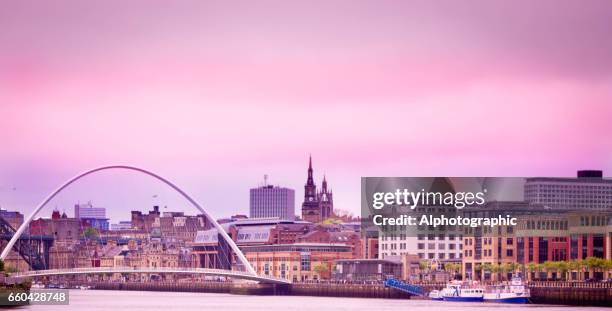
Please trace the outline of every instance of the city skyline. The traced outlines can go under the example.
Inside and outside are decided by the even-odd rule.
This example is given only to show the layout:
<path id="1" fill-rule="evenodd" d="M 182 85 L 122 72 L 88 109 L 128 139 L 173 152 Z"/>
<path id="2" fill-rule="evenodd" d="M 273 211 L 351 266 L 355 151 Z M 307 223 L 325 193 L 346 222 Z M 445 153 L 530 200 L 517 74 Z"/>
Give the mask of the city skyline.
<path id="1" fill-rule="evenodd" d="M 361 176 L 573 176 L 577 169 L 601 169 L 606 173 L 612 172 L 611 143 L 609 139 L 612 92 L 612 41 L 609 35 L 612 7 L 610 1 L 589 1 L 589 5 L 571 1 L 473 1 L 469 3 L 416 1 L 301 3 L 278 2 L 229 4 L 206 2 L 70 2 L 56 4 L 21 1 L 0 4 L 0 106 L 2 151 L 0 155 L 0 207 L 27 213 L 61 182 L 79 172 L 99 165 L 126 164 L 154 170 L 187 190 L 216 217 L 248 212 L 248 191 L 266 173 L 273 183 L 296 189 L 298 198 L 302 194 L 304 168 L 309 153 L 314 155 L 318 184 L 325 173 L 334 187 L 335 208 L 359 213 Z M 103 173 L 74 186 L 50 205 L 69 210 L 75 203 L 90 201 L 122 215 L 133 209 L 146 210 L 155 204 L 179 210 L 187 204 L 155 182 L 125 173 Z"/>

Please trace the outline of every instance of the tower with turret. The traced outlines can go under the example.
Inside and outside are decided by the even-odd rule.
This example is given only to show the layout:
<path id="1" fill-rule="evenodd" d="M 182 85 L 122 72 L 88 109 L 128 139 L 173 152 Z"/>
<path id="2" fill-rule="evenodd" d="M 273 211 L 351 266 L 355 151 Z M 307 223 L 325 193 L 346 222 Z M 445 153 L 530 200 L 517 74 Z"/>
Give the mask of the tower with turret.
<path id="1" fill-rule="evenodd" d="M 333 194 L 327 183 L 326 177 L 324 175 L 321 190 L 317 192 L 317 187 L 314 181 L 312 162 L 312 157 L 309 157 L 309 164 L 307 174 L 307 180 L 304 189 L 304 200 L 302 206 L 302 219 L 309 222 L 318 223 L 332 216 L 333 212 Z"/>

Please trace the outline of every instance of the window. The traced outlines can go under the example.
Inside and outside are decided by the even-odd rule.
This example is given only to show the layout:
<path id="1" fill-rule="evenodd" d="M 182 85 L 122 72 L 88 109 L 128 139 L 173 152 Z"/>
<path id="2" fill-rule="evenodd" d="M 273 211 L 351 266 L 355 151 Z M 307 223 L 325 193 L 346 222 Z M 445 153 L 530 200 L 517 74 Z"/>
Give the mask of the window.
<path id="1" fill-rule="evenodd" d="M 306 255 L 301 255 L 301 270 L 304 271 L 309 271 L 311 270 L 310 259 L 310 255 L 308 254 L 304 254 Z"/>

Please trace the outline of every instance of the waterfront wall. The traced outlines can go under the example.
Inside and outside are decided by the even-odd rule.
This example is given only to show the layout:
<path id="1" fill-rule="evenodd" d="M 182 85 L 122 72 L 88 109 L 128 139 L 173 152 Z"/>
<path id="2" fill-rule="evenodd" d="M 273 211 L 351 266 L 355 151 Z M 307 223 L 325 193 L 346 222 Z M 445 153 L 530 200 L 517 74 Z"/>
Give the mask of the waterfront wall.
<path id="1" fill-rule="evenodd" d="M 612 283 L 593 283 L 571 282 L 531 282 L 529 286 L 531 293 L 533 303 L 550 304 L 580 305 L 603 306 L 612 306 Z"/>
<path id="2" fill-rule="evenodd" d="M 424 299 L 420 297 L 411 297 L 405 293 L 377 284 L 345 284 L 323 283 L 299 283 L 288 285 L 220 282 L 198 283 L 155 282 L 147 283 L 104 283 L 87 283 L 95 289 L 111 290 L 158 291 L 199 292 L 251 295 L 286 295 L 309 296 L 346 297 L 407 299 Z M 612 283 L 547 282 L 531 282 L 529 286 L 533 303 L 546 304 L 608 306 L 612 305 Z M 422 284 L 426 291 L 443 288 L 444 284 L 440 283 L 433 283 L 429 284 Z M 71 286 L 78 285 L 83 283 L 70 283 Z"/>
<path id="3" fill-rule="evenodd" d="M 237 286 L 229 282 L 225 283 L 220 282 L 200 283 L 194 283 L 158 282 L 145 283 L 135 282 L 90 282 L 85 284 L 90 285 L 93 289 L 108 290 L 120 290 L 143 291 L 160 291 L 183 292 L 198 292 L 221 293 L 231 293 L 233 288 Z M 84 282 L 69 282 L 69 286 L 71 287 L 82 284 Z"/>
<path id="4" fill-rule="evenodd" d="M 224 283 L 180 283 L 166 282 L 144 283 L 117 283 L 97 282 L 87 284 L 94 289 L 105 290 L 159 291 L 192 292 L 223 293 L 249 295 L 286 295 L 309 296 L 350 297 L 373 298 L 411 298 L 407 294 L 379 285 L 356 285 L 320 284 L 294 284 L 290 285 L 258 284 L 249 283 L 241 284 L 234 284 L 230 282 Z M 72 287 L 83 283 L 75 282 L 68 285 Z"/>
<path id="5" fill-rule="evenodd" d="M 376 298 L 400 298 L 409 299 L 411 296 L 403 292 L 379 285 L 346 284 L 327 284 L 323 283 L 319 284 L 292 284 L 288 294 L 300 296 L 319 296 L 342 297 Z"/>

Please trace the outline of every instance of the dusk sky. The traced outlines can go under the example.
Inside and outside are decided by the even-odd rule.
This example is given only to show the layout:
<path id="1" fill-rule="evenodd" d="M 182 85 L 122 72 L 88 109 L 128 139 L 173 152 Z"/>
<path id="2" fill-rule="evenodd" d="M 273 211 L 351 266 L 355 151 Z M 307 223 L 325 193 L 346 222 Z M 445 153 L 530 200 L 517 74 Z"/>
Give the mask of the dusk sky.
<path id="1" fill-rule="evenodd" d="M 271 183 L 296 189 L 296 214 L 301 206 L 309 153 L 312 157 L 318 185 L 325 173 L 334 192 L 335 207 L 359 213 L 360 176 L 574 176 L 576 169 L 602 169 L 608 177 L 612 172 L 612 1 L 112 1 L 0 1 L 0 207 L 27 213 L 57 186 L 80 171 L 105 164 L 129 164 L 149 169 L 177 183 L 216 217 L 248 212 L 248 189 L 261 183 L 266 173 Z M 108 208 L 113 221 L 129 219 L 129 210 L 148 210 L 154 204 L 195 213 L 186 203 L 159 183 L 129 172 L 106 172 L 86 179 L 61 194 L 42 215 L 48 217 L 55 206 L 72 216 L 72 205 L 87 201 Z"/>

